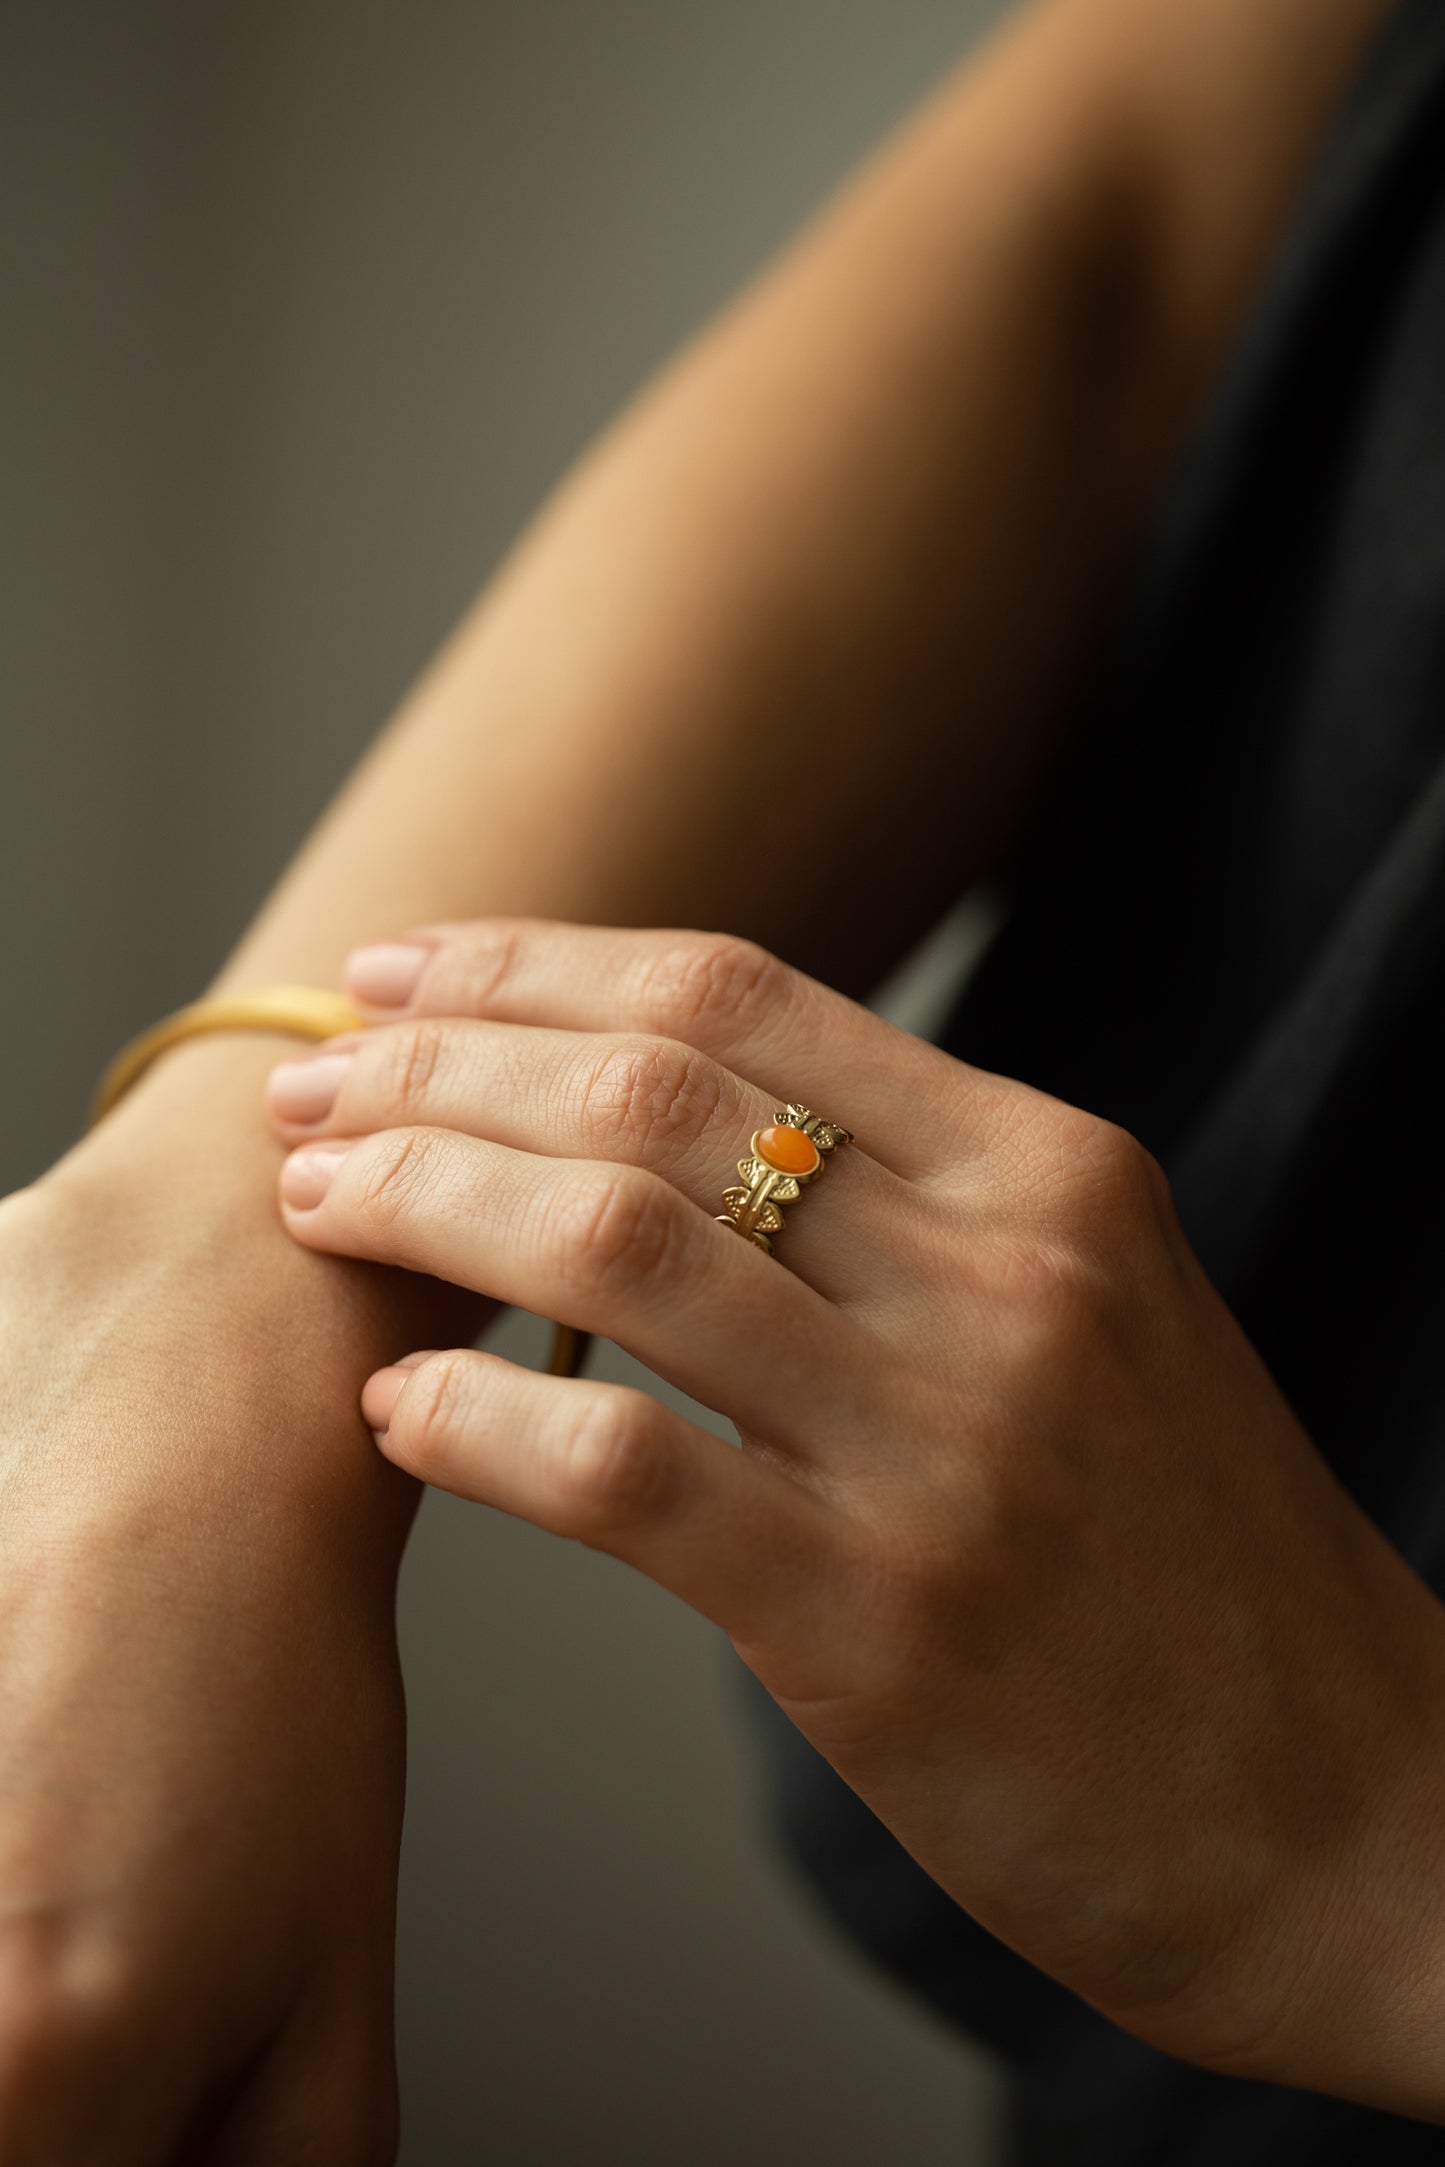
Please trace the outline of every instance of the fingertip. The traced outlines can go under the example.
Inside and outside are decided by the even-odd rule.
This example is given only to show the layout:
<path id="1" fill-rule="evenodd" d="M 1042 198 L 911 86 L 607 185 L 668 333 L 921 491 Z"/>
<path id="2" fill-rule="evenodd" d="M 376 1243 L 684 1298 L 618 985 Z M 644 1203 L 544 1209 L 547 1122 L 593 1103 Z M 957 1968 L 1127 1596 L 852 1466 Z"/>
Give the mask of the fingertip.
<path id="1" fill-rule="evenodd" d="M 315 1126 L 331 1116 L 337 1099 L 352 1067 L 355 1054 L 350 1049 L 314 1051 L 278 1063 L 270 1072 L 265 1085 L 265 1103 L 274 1127 L 293 1133 Z"/>
<path id="2" fill-rule="evenodd" d="M 431 949 L 418 941 L 369 944 L 350 952 L 344 967 L 344 984 L 351 998 L 364 1008 L 394 1011 L 405 1007 L 413 996 Z"/>
<path id="3" fill-rule="evenodd" d="M 384 1445 L 398 1399 L 404 1386 L 416 1367 L 441 1350 L 427 1349 L 411 1353 L 373 1373 L 364 1384 L 361 1396 L 361 1411 L 378 1443 Z"/>
<path id="4" fill-rule="evenodd" d="M 323 1201 L 340 1166 L 352 1148 L 353 1139 L 328 1139 L 307 1143 L 291 1152 L 283 1163 L 278 1178 L 279 1193 L 283 1205 L 295 1216 L 312 1212 Z"/>

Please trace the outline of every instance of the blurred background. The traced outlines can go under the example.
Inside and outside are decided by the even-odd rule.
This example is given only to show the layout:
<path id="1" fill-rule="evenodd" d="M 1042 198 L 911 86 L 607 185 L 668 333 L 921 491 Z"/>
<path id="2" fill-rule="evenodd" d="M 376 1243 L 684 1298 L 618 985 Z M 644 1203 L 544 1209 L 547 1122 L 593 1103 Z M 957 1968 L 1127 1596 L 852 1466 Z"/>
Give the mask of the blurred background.
<path id="1" fill-rule="evenodd" d="M 106 1054 L 203 984 L 329 794 L 546 489 L 615 406 L 1000 11 L 985 0 L 363 0 L 264 0 L 228 9 L 106 0 L 12 0 L 0 16 L 0 202 L 4 203 L 0 498 L 0 1000 L 6 1020 L 0 1191 L 29 1180 L 71 1140 Z M 614 2163 L 990 2167 L 996 2113 L 993 2073 L 838 1942 L 769 1850 L 728 1648 L 690 1613 L 605 1559 L 435 1497 L 423 1512 L 402 1588 L 413 1751 L 399 1962 L 406 2167 Z M 879 1001 L 923 1029 L 968 954 L 967 915 L 947 924 Z M 514 1319 L 508 1350 L 540 1357 L 542 1327 Z"/>

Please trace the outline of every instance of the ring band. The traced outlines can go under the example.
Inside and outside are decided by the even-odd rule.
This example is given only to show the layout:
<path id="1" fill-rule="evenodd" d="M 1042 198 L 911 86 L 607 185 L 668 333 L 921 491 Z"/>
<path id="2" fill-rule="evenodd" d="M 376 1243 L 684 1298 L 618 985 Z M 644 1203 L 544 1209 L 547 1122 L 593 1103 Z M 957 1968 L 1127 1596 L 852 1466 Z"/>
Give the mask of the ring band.
<path id="1" fill-rule="evenodd" d="M 804 1106 L 793 1103 L 776 1111 L 774 1122 L 752 1133 L 750 1155 L 737 1161 L 743 1184 L 723 1190 L 724 1212 L 716 1215 L 718 1222 L 734 1230 L 771 1255 L 771 1237 L 784 1227 L 780 1206 L 797 1201 L 803 1185 L 815 1179 L 823 1171 L 826 1158 L 837 1145 L 853 1141 L 852 1133 L 835 1123 L 825 1121 Z"/>

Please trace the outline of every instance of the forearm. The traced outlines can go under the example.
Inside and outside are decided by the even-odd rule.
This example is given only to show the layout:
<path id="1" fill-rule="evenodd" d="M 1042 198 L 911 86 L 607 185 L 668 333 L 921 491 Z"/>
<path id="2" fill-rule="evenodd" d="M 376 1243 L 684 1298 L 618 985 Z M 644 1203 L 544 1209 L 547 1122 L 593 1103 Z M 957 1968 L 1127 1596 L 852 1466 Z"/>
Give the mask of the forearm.
<path id="1" fill-rule="evenodd" d="M 557 494 L 333 807 L 217 981 L 228 987 L 297 979 L 336 984 L 349 946 L 430 919 L 517 911 L 614 922 L 718 924 L 754 934 L 846 983 L 864 984 L 988 854 L 986 829 L 1001 818 L 994 773 L 1025 743 L 1037 703 L 1019 676 L 1026 622 L 1057 628 L 1053 651 L 1077 656 L 1080 612 L 1068 567 L 1081 561 L 1082 535 L 1062 546 L 1054 513 L 1061 465 L 1095 459 L 1079 415 L 1091 394 L 1088 298 L 1104 245 L 1091 151 L 1072 190 L 1062 161 L 981 185 L 996 156 L 994 101 L 985 95 L 981 122 L 955 106 L 926 117 L 797 248 L 646 392 Z M 429 1331 L 423 1313 L 437 1290 L 363 1285 L 360 1275 L 297 1260 L 274 1223 L 275 1146 L 260 1114 L 261 1080 L 288 1042 L 230 1036 L 170 1053 L 59 1174 L 122 1195 L 157 1247 L 186 1246 L 177 1218 L 216 1228 L 212 1272 L 239 1271 L 248 1285 L 296 1282 L 273 1360 L 304 1348 L 348 1406 L 352 1379 Z M 961 805 L 944 809 L 943 764 L 961 775 L 973 765 Z M 1011 698 L 1020 729 L 996 729 Z"/>
<path id="2" fill-rule="evenodd" d="M 304 1525 L 312 1559 L 348 1552 L 393 1563 L 413 1505 L 409 1484 L 379 1480 L 356 1399 L 368 1370 L 411 1345 L 472 1337 L 485 1305 L 430 1278 L 295 1256 L 280 1227 L 274 1186 L 280 1157 L 263 1114 L 263 1083 L 270 1064 L 297 1052 L 295 1039 L 224 1033 L 165 1058 L 122 1105 L 30 1191 L 0 1205 L 0 1326 L 9 1354 L 7 1414 L 0 1418 L 0 1488 L 16 1421 L 29 1418 L 33 1391 L 79 1406 L 97 1390 L 114 1406 L 102 1436 L 83 1445 L 97 1497 L 131 1482 L 152 1493 L 157 1481 L 201 1523 L 221 1514 L 243 1548 L 251 1513 L 274 1534 L 279 1518 Z"/>
<path id="3" fill-rule="evenodd" d="M 724 925 L 761 938 L 837 983 L 865 986 L 963 885 L 1009 853 L 1113 613 L 1123 570 L 1277 233 L 1311 146 L 1382 0 L 1293 0 L 1265 14 L 1237 0 L 1160 13 L 1153 0 L 1058 0 L 1028 9 L 896 134 L 770 268 L 640 395 L 556 494 L 390 728 L 235 960 L 230 976 L 333 975 L 346 945 L 418 920 L 499 912 Z"/>
<path id="4" fill-rule="evenodd" d="M 861 989 L 968 879 L 1006 854 L 1050 757 L 1192 396 L 1176 363 L 1181 252 L 1151 228 L 1154 158 L 1140 124 L 1135 0 L 1054 0 L 936 98 L 782 259 L 635 404 L 548 507 L 336 804 L 221 976 L 222 985 L 337 977 L 347 947 L 425 919 L 519 912 L 630 923 L 695 923 L 748 933 L 837 983 Z M 228 1040 L 171 1054 L 66 1172 L 100 1171 L 206 1212 L 253 1248 L 256 1272 L 286 1269 L 270 1212 L 275 1153 L 258 1112 L 261 1074 L 285 1042 Z M 1222 335 L 1347 49 L 1341 32 L 1369 9 L 1336 3 L 1301 75 L 1309 80 L 1226 233 L 1191 245 L 1189 354 L 1197 370 Z M 297 1334 L 354 1364 L 388 1352 L 388 1301 L 314 1280 L 297 1288 Z M 1222 35 L 1242 10 L 1218 0 L 1197 18 Z M 1268 56 L 1250 55 L 1244 78 L 1257 96 Z"/>

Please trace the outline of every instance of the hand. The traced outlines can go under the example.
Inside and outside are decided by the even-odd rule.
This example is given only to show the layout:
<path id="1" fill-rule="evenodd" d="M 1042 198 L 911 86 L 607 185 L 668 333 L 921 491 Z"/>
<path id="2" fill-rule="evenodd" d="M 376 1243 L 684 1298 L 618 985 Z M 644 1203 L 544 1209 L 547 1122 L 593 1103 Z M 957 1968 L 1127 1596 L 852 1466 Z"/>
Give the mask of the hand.
<path id="1" fill-rule="evenodd" d="M 391 2034 L 392 1934 L 402 1775 L 402 1713 L 392 1616 L 395 1574 L 416 1487 L 376 1455 L 354 1404 L 363 1376 L 397 1340 L 373 1314 L 385 1276 L 300 1256 L 278 1231 L 267 1175 L 253 1166 L 234 1194 L 225 1187 L 248 1125 L 224 1113 L 214 1135 L 180 1117 L 181 1072 L 200 1075 L 205 1103 L 224 1096 L 227 1065 L 246 1059 L 245 1098 L 264 1158 L 274 1151 L 255 1116 L 264 1046 L 239 1056 L 233 1040 L 181 1056 L 149 1109 L 129 1106 L 48 1179 L 0 1208 L 0 2167 L 360 2167 L 394 2157 L 396 2111 Z M 410 1301 L 400 1328 L 414 1332 L 424 1315 Z"/>
<path id="2" fill-rule="evenodd" d="M 1441 2118 L 1437 1838 L 1445 1645 L 1440 1608 L 1337 1485 L 1190 1253 L 1157 1164 L 1117 1127 L 922 1044 L 751 946 L 711 937 L 502 921 L 428 931 L 384 962 L 408 1011 L 275 1073 L 269 1103 L 293 1154 L 281 1176 L 285 1223 L 306 1247 L 405 1264 L 610 1337 L 738 1427 L 737 1451 L 634 1390 L 535 1375 L 479 1352 L 442 1352 L 371 1377 L 362 1405 L 388 1457 L 421 1477 L 627 1559 L 719 1624 L 792 1719 L 937 1880 L 991 1930 L 1144 2039 L 1205 2064 Z M 772 1258 L 714 1219 L 751 1135 L 791 1099 L 856 1133 L 792 1205 Z M 364 959 L 353 985 L 382 986 Z"/>

